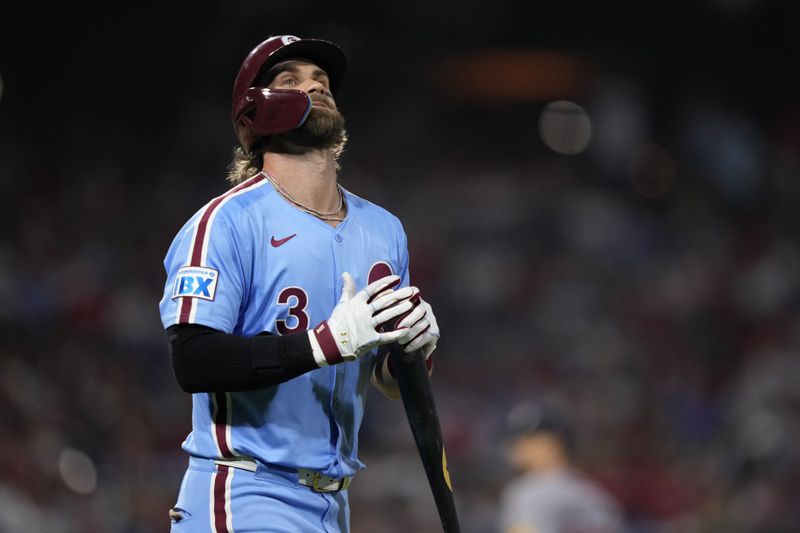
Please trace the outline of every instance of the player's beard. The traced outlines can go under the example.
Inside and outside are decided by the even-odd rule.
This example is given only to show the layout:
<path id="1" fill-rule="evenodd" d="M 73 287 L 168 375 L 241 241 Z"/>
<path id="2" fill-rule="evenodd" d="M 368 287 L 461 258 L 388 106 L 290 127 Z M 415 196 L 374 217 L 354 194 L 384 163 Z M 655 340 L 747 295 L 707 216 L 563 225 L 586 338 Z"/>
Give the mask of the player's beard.
<path id="1" fill-rule="evenodd" d="M 295 147 L 308 150 L 319 149 L 326 149 L 335 151 L 337 155 L 343 150 L 347 137 L 344 116 L 337 110 L 313 107 L 304 123 L 298 128 L 279 135 L 283 141 Z"/>

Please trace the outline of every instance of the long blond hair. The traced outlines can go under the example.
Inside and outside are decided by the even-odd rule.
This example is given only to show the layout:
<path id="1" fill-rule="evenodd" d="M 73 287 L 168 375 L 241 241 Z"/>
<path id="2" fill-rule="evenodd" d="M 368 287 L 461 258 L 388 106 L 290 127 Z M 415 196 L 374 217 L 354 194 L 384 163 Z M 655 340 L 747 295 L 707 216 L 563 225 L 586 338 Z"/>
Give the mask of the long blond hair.
<path id="1" fill-rule="evenodd" d="M 262 154 L 258 152 L 249 152 L 240 146 L 234 148 L 232 160 L 228 167 L 227 181 L 232 185 L 236 185 L 243 182 L 258 173 L 262 170 Z"/>

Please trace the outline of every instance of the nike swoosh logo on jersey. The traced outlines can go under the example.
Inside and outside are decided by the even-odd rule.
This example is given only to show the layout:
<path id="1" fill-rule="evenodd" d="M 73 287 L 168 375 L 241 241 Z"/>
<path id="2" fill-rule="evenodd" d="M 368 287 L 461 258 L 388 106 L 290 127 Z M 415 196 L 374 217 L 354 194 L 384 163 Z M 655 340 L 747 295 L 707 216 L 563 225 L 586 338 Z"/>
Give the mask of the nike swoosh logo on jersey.
<path id="1" fill-rule="evenodd" d="M 289 236 L 281 239 L 277 239 L 276 240 L 274 236 L 271 237 L 271 241 L 270 242 L 272 246 L 277 248 L 278 247 L 284 244 L 297 235 L 293 234 Z"/>

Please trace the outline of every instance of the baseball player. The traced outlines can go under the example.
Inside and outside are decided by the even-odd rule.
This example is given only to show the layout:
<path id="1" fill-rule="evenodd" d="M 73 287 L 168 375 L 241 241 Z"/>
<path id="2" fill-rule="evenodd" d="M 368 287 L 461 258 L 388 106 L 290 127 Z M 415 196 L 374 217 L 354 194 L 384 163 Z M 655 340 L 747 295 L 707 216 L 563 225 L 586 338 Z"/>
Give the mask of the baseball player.
<path id="1" fill-rule="evenodd" d="M 234 187 L 201 208 L 177 234 L 164 260 L 167 278 L 159 313 L 168 334 L 174 373 L 182 388 L 193 395 L 192 431 L 181 447 L 189 454 L 189 465 L 171 516 L 173 532 L 349 532 L 348 484 L 363 465 L 358 458 L 358 434 L 370 381 L 392 398 L 398 395 L 387 356 L 377 353 L 378 346 L 399 342 L 408 353 L 421 348 L 428 362 L 440 334 L 431 308 L 409 284 L 409 261 L 405 234 L 397 217 L 346 190 L 337 183 L 338 157 L 346 141 L 344 121 L 334 101 L 348 63 L 340 47 L 322 40 L 276 35 L 257 45 L 244 60 L 234 83 L 232 118 L 238 143 L 228 177 Z"/>
<path id="2" fill-rule="evenodd" d="M 500 521 L 502 533 L 624 533 L 625 529 L 618 505 L 606 491 L 575 468 L 573 458 L 573 431 L 562 415 L 552 408 L 539 403 L 525 401 L 516 405 L 509 413 L 507 428 L 508 446 L 507 457 L 511 465 L 520 471 L 520 475 L 506 486 L 501 495 Z"/>

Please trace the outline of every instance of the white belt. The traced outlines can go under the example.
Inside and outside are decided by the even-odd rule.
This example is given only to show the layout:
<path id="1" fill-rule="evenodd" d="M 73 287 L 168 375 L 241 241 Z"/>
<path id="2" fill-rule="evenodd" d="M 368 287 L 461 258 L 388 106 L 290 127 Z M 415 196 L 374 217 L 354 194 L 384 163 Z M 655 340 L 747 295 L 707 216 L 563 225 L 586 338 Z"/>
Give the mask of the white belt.
<path id="1" fill-rule="evenodd" d="M 327 476 L 315 471 L 303 468 L 297 469 L 299 477 L 298 482 L 301 484 L 309 487 L 316 492 L 334 492 L 346 489 L 350 484 L 352 477 L 346 477 L 338 479 Z"/>
<path id="2" fill-rule="evenodd" d="M 316 471 L 303 468 L 297 469 L 298 477 L 298 483 L 302 485 L 307 486 L 316 492 L 334 492 L 346 489 L 350 484 L 352 477 L 345 477 L 339 479 L 324 475 Z M 229 458 L 214 460 L 215 464 L 220 465 L 243 469 L 252 472 L 256 472 L 257 468 L 257 463 L 252 457 L 246 456 L 237 456 Z"/>

